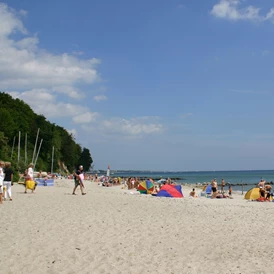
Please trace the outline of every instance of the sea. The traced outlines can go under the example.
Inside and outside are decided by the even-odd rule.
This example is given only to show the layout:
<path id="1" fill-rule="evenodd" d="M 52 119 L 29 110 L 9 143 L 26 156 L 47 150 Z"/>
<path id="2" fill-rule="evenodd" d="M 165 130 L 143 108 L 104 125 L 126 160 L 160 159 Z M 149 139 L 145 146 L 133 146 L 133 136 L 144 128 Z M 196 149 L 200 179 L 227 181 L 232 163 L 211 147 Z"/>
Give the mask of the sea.
<path id="1" fill-rule="evenodd" d="M 211 181 L 216 178 L 219 185 L 222 179 L 224 179 L 227 185 L 230 184 L 233 186 L 233 190 L 241 190 L 246 191 L 256 186 L 261 179 L 265 180 L 267 182 L 274 182 L 274 170 L 249 170 L 227 171 L 185 171 L 181 172 L 161 171 L 121 171 L 111 171 L 111 177 L 126 177 L 151 178 L 157 181 L 157 180 L 170 178 L 173 181 L 175 181 L 180 184 L 187 184 L 202 185 Z M 100 175 L 103 175 L 102 170 Z"/>

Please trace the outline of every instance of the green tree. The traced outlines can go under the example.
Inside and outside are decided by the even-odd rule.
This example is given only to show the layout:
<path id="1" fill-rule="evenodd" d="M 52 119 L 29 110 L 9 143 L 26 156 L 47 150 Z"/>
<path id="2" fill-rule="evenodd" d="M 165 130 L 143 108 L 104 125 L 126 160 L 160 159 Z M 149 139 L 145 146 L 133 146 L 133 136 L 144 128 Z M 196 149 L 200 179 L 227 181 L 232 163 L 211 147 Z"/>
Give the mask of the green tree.
<path id="1" fill-rule="evenodd" d="M 9 149 L 7 142 L 8 138 L 6 137 L 5 136 L 4 132 L 0 132 L 0 160 L 6 159 L 7 157 L 8 151 L 8 147 Z"/>
<path id="2" fill-rule="evenodd" d="M 90 153 L 89 149 L 85 148 L 83 148 L 83 150 L 80 156 L 79 160 L 78 165 L 83 165 L 84 171 L 89 171 L 91 167 L 91 165 L 93 162 L 93 160 Z"/>
<path id="3" fill-rule="evenodd" d="M 7 109 L 3 108 L 1 108 L 0 111 L 0 118 L 1 116 L 0 122 L 0 126 L 1 130 L 4 130 L 5 136 L 11 139 L 13 139 L 14 136 L 17 128 L 16 125 L 16 124 L 13 119 L 12 113 Z M 17 133 L 18 135 L 18 132 Z"/>
<path id="4" fill-rule="evenodd" d="M 82 147 L 77 143 L 72 135 L 65 129 L 57 125 L 49 123 L 43 115 L 38 115 L 25 103 L 21 100 L 12 98 L 9 94 L 0 91 L 0 159 L 7 161 L 11 161 L 11 152 L 13 144 L 14 136 L 16 137 L 15 147 L 12 159 L 12 165 L 20 172 L 25 169 L 27 164 L 31 161 L 33 154 L 38 128 L 40 129 L 38 143 L 37 142 L 38 149 L 41 139 L 43 140 L 36 166 L 36 170 L 41 169 L 47 171 L 51 170 L 52 148 L 54 145 L 54 171 L 59 172 L 66 166 L 71 173 L 76 166 L 81 161 L 86 170 L 89 170 L 90 166 L 93 161 L 90 155 L 89 150 L 85 148 L 82 151 Z M 18 132 L 21 131 L 21 142 L 20 157 L 19 161 L 17 160 L 18 152 Z M 27 163 L 25 163 L 25 140 L 27 140 Z"/>

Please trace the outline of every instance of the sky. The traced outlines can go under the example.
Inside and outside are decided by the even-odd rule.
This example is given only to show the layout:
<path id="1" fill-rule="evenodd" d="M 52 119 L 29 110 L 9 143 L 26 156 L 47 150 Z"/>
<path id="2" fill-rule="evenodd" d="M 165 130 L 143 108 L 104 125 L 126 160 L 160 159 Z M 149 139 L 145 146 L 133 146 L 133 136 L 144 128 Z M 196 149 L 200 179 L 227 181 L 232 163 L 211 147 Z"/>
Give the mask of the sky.
<path id="1" fill-rule="evenodd" d="M 90 149 L 95 169 L 106 169 L 109 164 L 112 170 L 120 169 L 166 171 L 274 169 L 274 30 L 274 3 L 270 0 L 138 0 L 51 0 L 43 1 L 29 0 L 8 0 L 0 3 L 0 90 L 24 101 L 38 114 L 43 114 L 49 121 L 67 129 L 81 146 Z"/>

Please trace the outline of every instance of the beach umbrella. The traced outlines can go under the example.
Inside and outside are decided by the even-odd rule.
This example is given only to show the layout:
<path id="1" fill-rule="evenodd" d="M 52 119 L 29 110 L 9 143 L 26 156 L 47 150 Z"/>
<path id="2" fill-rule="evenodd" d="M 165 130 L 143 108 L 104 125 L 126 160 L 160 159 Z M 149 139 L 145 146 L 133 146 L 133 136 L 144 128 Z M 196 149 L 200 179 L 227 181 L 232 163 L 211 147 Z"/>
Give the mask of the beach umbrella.
<path id="1" fill-rule="evenodd" d="M 159 197 L 168 197 L 179 198 L 183 198 L 183 195 L 181 185 L 163 185 L 160 190 L 157 194 L 156 196 Z"/>
<path id="2" fill-rule="evenodd" d="M 166 182 L 166 179 L 161 179 L 157 181 L 157 183 L 161 183 L 159 184 Z"/>
<path id="3" fill-rule="evenodd" d="M 154 184 L 149 180 L 148 180 L 141 182 L 138 187 L 137 189 L 140 193 L 144 194 L 148 194 L 152 192 L 153 192 L 154 188 Z"/>

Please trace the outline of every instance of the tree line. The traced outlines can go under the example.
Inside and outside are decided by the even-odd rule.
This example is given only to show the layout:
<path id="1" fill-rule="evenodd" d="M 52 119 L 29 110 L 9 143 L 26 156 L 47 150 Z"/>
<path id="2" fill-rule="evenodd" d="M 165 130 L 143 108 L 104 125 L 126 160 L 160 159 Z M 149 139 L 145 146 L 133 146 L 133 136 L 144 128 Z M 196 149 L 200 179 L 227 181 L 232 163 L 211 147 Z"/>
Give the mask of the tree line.
<path id="1" fill-rule="evenodd" d="M 68 172 L 70 173 L 80 164 L 84 166 L 84 171 L 88 171 L 91 167 L 93 160 L 88 148 L 82 148 L 80 144 L 76 143 L 75 138 L 66 129 L 48 121 L 43 115 L 38 115 L 31 109 L 29 105 L 19 99 L 13 99 L 8 93 L 0 92 L 0 159 L 11 162 L 14 169 L 22 173 L 32 160 L 38 131 L 39 128 L 38 140 L 36 150 L 36 156 L 38 151 L 38 147 L 41 142 L 41 146 L 35 168 L 36 170 L 51 171 L 52 163 L 52 155 L 54 155 L 53 166 L 53 171 L 64 174 Z M 19 145 L 19 131 L 21 136 Z M 52 154 L 54 146 L 54 154 Z M 20 147 L 19 152 L 17 147 Z"/>

